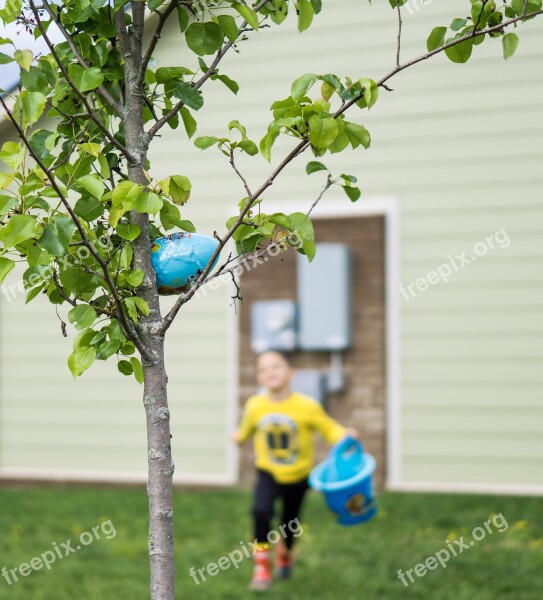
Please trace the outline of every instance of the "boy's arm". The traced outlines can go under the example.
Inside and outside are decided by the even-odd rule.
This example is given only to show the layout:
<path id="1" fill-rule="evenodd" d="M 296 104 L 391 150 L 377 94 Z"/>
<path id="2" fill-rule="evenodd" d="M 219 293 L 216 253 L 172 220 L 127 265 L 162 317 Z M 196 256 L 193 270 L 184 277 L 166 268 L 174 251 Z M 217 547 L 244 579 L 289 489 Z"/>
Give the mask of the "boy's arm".
<path id="1" fill-rule="evenodd" d="M 252 400 L 250 397 L 246 404 L 243 412 L 242 417 L 237 429 L 234 433 L 232 437 L 233 441 L 240 443 L 245 441 L 254 433 L 255 429 L 255 425 L 253 417 L 252 404 Z"/>
<path id="2" fill-rule="evenodd" d="M 329 415 L 325 411 L 319 403 L 315 402 L 315 406 L 313 410 L 313 423 L 315 428 L 325 439 L 330 444 L 334 444 L 343 438 L 346 434 L 350 432 L 352 428 L 347 428 L 343 426 Z"/>

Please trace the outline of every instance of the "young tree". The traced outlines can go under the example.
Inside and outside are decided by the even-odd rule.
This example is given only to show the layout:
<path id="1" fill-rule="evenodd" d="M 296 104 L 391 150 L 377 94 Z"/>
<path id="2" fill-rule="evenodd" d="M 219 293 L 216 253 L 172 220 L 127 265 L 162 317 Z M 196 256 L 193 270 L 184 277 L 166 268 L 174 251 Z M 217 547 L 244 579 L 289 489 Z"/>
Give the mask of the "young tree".
<path id="1" fill-rule="evenodd" d="M 452 62 L 466 63 L 476 46 L 491 37 L 501 38 L 505 59 L 512 57 L 520 40 L 512 28 L 543 13 L 541 0 L 508 0 L 499 6 L 492 0 L 466 0 L 467 17 L 454 19 L 449 27 L 435 27 L 427 41 L 427 52 L 403 63 L 401 57 L 402 7 L 414 0 L 388 0 L 397 17 L 396 65 L 377 82 L 362 75 L 355 80 L 331 74 L 304 74 L 292 83 L 290 97 L 272 104 L 273 119 L 259 146 L 248 138 L 244 126 L 238 121 L 229 122 L 227 137 L 196 137 L 195 146 L 200 149 L 218 146 L 247 190 L 237 213 L 228 220 L 211 258 L 193 283 L 178 291 L 178 299 L 168 314 L 162 315 L 151 257 L 151 242 L 174 228 L 194 232 L 192 222 L 182 219 L 179 208 L 189 200 L 191 183 L 179 174 L 158 182 L 152 177 L 147 151 L 162 128 L 183 125 L 189 139 L 198 128 L 194 115 L 203 104 L 205 82 L 218 79 L 236 94 L 239 86 L 220 70 L 222 58 L 233 48 L 243 50 L 243 41 L 264 24 L 279 25 L 295 10 L 300 32 L 308 28 L 321 8 L 321 0 L 260 0 L 251 6 L 244 0 L 7 0 L 0 13 L 4 25 L 17 24 L 45 41 L 50 53 L 37 58 L 16 39 L 1 38 L 0 65 L 14 60 L 20 68 L 20 84 L 16 93 L 1 95 L 0 102 L 13 127 L 13 140 L 3 144 L 0 157 L 10 170 L 0 173 L 0 283 L 21 260 L 28 266 L 23 274 L 28 302 L 42 293 L 54 304 L 68 308 L 67 319 L 79 331 L 67 364 L 76 378 L 95 362 L 117 356 L 119 370 L 143 383 L 143 401 L 147 418 L 149 481 L 149 543 L 152 600 L 174 599 L 174 574 L 172 461 L 164 348 L 164 339 L 178 312 L 201 287 L 217 276 L 235 279 L 235 266 L 248 255 L 260 256 L 273 244 L 283 250 L 291 246 L 312 260 L 315 250 L 310 212 L 331 185 L 341 185 L 352 202 L 361 196 L 353 176 L 334 177 L 320 160 L 307 163 L 306 172 L 326 171 L 326 185 L 307 213 L 269 214 L 253 210 L 277 177 L 294 158 L 309 149 L 317 158 L 349 148 L 370 147 L 370 135 L 363 125 L 345 119 L 351 109 L 371 109 L 394 75 L 444 51 Z M 168 19 L 177 19 L 188 51 L 198 56 L 198 71 L 184 66 L 154 69 L 151 60 Z M 257 190 L 252 190 L 235 163 L 238 152 L 271 160 L 271 150 L 279 135 L 289 135 L 297 141 Z M 224 246 L 232 239 L 239 255 L 226 259 L 214 273 L 210 273 Z M 44 115 L 55 120 L 54 130 L 39 127 Z"/>

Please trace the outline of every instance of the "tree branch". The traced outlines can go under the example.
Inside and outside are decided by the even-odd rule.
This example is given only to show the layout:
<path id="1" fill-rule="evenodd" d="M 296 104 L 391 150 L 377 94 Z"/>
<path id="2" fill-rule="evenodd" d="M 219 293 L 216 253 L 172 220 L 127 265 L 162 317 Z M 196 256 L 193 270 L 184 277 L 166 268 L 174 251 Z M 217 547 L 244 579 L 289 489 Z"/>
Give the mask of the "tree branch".
<path id="1" fill-rule="evenodd" d="M 80 221 L 57 182 L 55 176 L 46 166 L 33 149 L 26 135 L 21 127 L 6 104 L 2 96 L 0 96 L 0 102 L 9 119 L 17 131 L 29 153 L 48 178 L 49 182 L 63 205 L 69 214 L 79 233 L 84 244 L 100 266 L 104 274 L 104 278 L 116 303 L 120 322 L 125 330 L 127 337 L 132 340 L 142 355 L 147 356 L 148 354 L 139 337 L 132 323 L 127 317 L 122 306 L 122 302 L 116 287 L 113 283 L 106 264 L 101 255 L 97 252 L 92 243 L 88 239 L 85 231 Z"/>
<path id="2" fill-rule="evenodd" d="M 66 68 L 57 53 L 54 45 L 51 41 L 46 32 L 33 0 L 28 0 L 36 21 L 37 26 L 53 57 L 54 58 L 67 82 L 79 98 L 85 107 L 90 118 L 99 128 L 111 143 L 129 160 L 133 157 L 128 149 L 115 139 L 109 130 L 94 113 L 93 109 L 86 97 L 78 88 L 71 79 Z"/>
<path id="3" fill-rule="evenodd" d="M 276 178 L 290 162 L 309 147 L 309 141 L 304 140 L 298 144 L 272 172 L 268 178 L 258 189 L 254 194 L 250 195 L 245 207 L 218 245 L 210 259 L 198 278 L 186 293 L 180 295 L 174 305 L 164 319 L 161 333 L 165 333 L 169 329 L 181 307 L 193 297 L 197 290 L 202 284 L 210 271 L 215 260 L 233 234 L 241 224 L 257 198 L 261 196 L 263 192 L 271 186 Z M 430 52 L 424 54 L 397 67 L 376 83 L 380 87 L 386 87 L 385 83 L 402 71 L 434 56 L 450 48 L 471 38 L 472 32 L 456 39 Z M 513 18 L 497 26 L 490 27 L 479 31 L 476 36 L 485 35 L 502 29 L 522 20 L 543 14 L 543 9 L 534 13 Z M 345 112 L 359 100 L 363 97 L 363 93 L 341 106 L 334 114 L 334 119 Z"/>
<path id="4" fill-rule="evenodd" d="M 230 151 L 230 157 L 229 161 L 233 169 L 238 176 L 242 182 L 245 190 L 247 194 L 249 197 L 252 195 L 249 187 L 247 182 L 245 178 L 238 169 L 235 163 L 234 152 L 231 148 Z"/>
<path id="5" fill-rule="evenodd" d="M 236 42 L 228 41 L 223 46 L 216 56 L 208 69 L 197 82 L 193 85 L 193 89 L 199 90 L 203 85 L 215 72 L 219 64 L 226 54 L 235 43 Z M 171 118 L 177 114 L 184 105 L 184 101 L 180 101 L 173 106 L 171 110 L 167 113 L 152 126 L 148 133 L 150 141 L 158 132 Z M 261 0 L 254 8 L 255 13 L 272 0 Z M 247 25 L 247 21 L 243 21 L 243 22 L 238 30 L 238 38 L 245 29 Z"/>
<path id="6" fill-rule="evenodd" d="M 163 29 L 169 17 L 181 3 L 179 0 L 172 0 L 165 10 L 161 13 L 156 11 L 159 16 L 159 20 L 148 47 L 143 56 L 137 79 L 136 85 L 141 88 L 145 77 L 146 70 L 162 34 Z"/>
<path id="7" fill-rule="evenodd" d="M 70 47 L 76 59 L 85 70 L 89 69 L 89 65 L 81 55 L 72 37 L 66 29 L 57 14 L 55 14 L 47 0 L 43 0 L 43 6 L 39 8 L 45 9 L 60 31 Z M 103 98 L 117 113 L 120 117 L 122 107 L 113 97 L 103 84 L 96 88 L 97 90 Z M 29 0 L 33 12 L 36 18 L 36 12 L 38 9 L 34 4 L 33 0 Z M 42 30 L 39 31 L 43 34 Z"/>
<path id="8" fill-rule="evenodd" d="M 401 6 L 399 5 L 397 6 L 398 22 L 398 26 L 397 45 L 396 62 L 396 66 L 399 67 L 400 65 L 401 41 L 402 29 L 402 25 Z"/>

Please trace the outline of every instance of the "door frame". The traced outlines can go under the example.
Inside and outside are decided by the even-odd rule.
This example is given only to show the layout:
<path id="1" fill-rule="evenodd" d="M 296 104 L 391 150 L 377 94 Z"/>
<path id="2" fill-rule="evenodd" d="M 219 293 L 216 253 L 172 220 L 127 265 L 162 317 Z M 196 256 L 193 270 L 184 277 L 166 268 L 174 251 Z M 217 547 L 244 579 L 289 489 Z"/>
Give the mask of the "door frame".
<path id="1" fill-rule="evenodd" d="M 385 310 L 385 353 L 386 469 L 385 486 L 390 489 L 401 485 L 402 480 L 401 397 L 401 356 L 400 329 L 401 305 L 398 291 L 400 283 L 400 213 L 398 200 L 394 197 L 378 197 L 360 200 L 348 205 L 344 197 L 335 197 L 331 193 L 325 201 L 321 201 L 311 213 L 312 220 L 337 218 L 383 216 L 385 225 L 384 262 Z M 230 380 L 228 385 L 229 407 L 229 432 L 235 432 L 239 418 L 239 354 L 240 322 L 239 313 L 231 309 L 229 318 L 230 362 L 228 371 Z M 292 213 L 298 211 L 306 213 L 308 206 L 307 201 L 297 201 L 283 202 L 272 200 L 274 212 Z M 239 449 L 231 443 L 228 461 L 230 477 L 237 482 L 240 478 L 239 465 Z"/>

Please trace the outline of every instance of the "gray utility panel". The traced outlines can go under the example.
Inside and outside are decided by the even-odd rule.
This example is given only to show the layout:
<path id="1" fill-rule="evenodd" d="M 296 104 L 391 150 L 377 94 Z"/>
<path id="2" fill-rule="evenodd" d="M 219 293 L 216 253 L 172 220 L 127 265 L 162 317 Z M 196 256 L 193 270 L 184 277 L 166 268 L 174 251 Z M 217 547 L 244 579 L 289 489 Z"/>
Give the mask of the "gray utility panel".
<path id="1" fill-rule="evenodd" d="M 318 243 L 314 260 L 310 263 L 304 255 L 297 255 L 298 343 L 299 348 L 306 350 L 334 351 L 348 349 L 352 343 L 351 310 L 351 252 L 345 245 L 332 243 Z"/>

